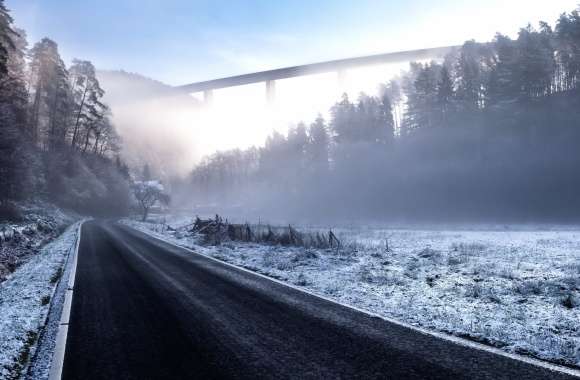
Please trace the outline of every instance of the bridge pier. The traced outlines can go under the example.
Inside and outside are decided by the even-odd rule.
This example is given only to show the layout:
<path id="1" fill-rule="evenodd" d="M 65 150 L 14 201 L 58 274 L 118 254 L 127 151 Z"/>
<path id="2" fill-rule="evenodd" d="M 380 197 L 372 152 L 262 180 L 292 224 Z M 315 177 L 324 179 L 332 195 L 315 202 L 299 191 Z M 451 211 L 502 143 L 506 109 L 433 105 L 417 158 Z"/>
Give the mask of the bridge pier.
<path id="1" fill-rule="evenodd" d="M 204 94 L 204 101 L 205 105 L 211 105 L 213 102 L 213 90 L 205 90 L 203 94 Z"/>
<path id="2" fill-rule="evenodd" d="M 347 74 L 346 70 L 342 69 L 337 71 L 338 90 L 341 94 L 345 92 L 346 90 L 347 78 Z"/>
<path id="3" fill-rule="evenodd" d="M 269 80 L 265 82 L 266 84 L 266 99 L 268 104 L 272 104 L 275 102 L 276 94 L 276 81 L 274 80 Z"/>

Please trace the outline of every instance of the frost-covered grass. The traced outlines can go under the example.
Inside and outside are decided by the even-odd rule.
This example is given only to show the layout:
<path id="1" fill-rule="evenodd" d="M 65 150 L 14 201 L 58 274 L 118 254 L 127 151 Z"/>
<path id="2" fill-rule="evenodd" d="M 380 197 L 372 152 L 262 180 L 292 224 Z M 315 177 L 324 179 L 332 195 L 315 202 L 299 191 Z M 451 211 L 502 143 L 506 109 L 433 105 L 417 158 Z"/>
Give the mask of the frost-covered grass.
<path id="1" fill-rule="evenodd" d="M 525 354 L 565 365 L 580 366 L 580 230 L 576 229 L 454 229 L 400 229 L 356 228 L 335 230 L 345 246 L 341 251 L 280 247 L 228 241 L 217 248 L 199 246 L 199 240 L 182 230 L 172 231 L 159 224 L 124 221 L 136 228 L 157 234 L 203 254 L 271 276 L 339 301 L 411 324 L 449 333 L 500 347 L 506 351 Z M 169 225 L 176 227 L 191 223 L 191 218 L 169 219 Z"/>
<path id="2" fill-rule="evenodd" d="M 47 243 L 62 233 L 65 228 L 80 217 L 69 212 L 65 213 L 60 209 L 44 202 L 31 202 L 16 206 L 19 214 L 19 220 L 10 222 L 4 221 L 0 221 L 0 283 L 8 278 L 10 274 L 37 252 Z"/>
<path id="3" fill-rule="evenodd" d="M 42 248 L 37 254 L 33 255 L 10 276 L 7 280 L 0 284 L 0 379 L 18 379 L 32 355 L 32 350 L 49 309 L 50 300 L 69 253 L 75 247 L 78 223 L 70 227 L 60 236 Z"/>

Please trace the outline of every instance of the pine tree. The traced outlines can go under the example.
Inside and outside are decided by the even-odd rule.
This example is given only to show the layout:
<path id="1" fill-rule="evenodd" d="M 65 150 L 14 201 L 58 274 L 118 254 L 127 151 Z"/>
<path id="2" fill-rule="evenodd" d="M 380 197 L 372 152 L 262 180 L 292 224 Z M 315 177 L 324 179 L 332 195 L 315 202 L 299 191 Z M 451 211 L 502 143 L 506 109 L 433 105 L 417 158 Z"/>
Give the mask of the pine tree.
<path id="1" fill-rule="evenodd" d="M 16 34 L 12 26 L 13 21 L 4 3 L 4 0 L 0 0 L 0 78 L 7 74 L 8 68 L 7 69 L 10 51 L 15 48 L 13 39 Z"/>
<path id="2" fill-rule="evenodd" d="M 549 95 L 552 90 L 552 81 L 555 68 L 554 49 L 552 45 L 552 30 L 547 24 L 543 23 L 541 32 L 538 32 L 529 25 L 527 27 L 520 30 L 517 42 L 518 50 L 517 73 L 520 85 L 521 97 L 527 100 L 533 99 Z"/>
<path id="3" fill-rule="evenodd" d="M 453 80 L 449 71 L 446 65 L 442 66 L 439 76 L 439 80 L 437 84 L 437 101 L 438 111 L 440 115 L 439 120 L 442 124 L 448 123 L 451 115 L 453 111 L 453 101 L 454 95 Z"/>
<path id="4" fill-rule="evenodd" d="M 490 74 L 487 95 L 486 93 L 488 106 L 494 107 L 501 106 L 508 106 L 515 101 L 519 97 L 521 86 L 520 79 L 517 74 L 518 54 L 516 43 L 508 37 L 500 34 L 497 34 L 494 40 L 495 57 L 495 61 Z"/>
<path id="5" fill-rule="evenodd" d="M 379 136 L 380 142 L 387 144 L 392 144 L 395 134 L 395 122 L 393 104 L 391 98 L 387 92 L 383 92 L 379 99 L 379 103 L 378 107 L 379 111 L 379 116 L 380 132 Z"/>
<path id="6" fill-rule="evenodd" d="M 0 212 L 6 208 L 6 202 L 17 199 L 23 196 L 25 192 L 23 188 L 25 181 L 25 152 L 22 131 L 26 115 L 26 90 L 23 79 L 24 62 L 23 57 L 25 45 L 25 41 L 12 27 L 12 20 L 1 0 L 0 1 L 0 180 Z"/>
<path id="7" fill-rule="evenodd" d="M 414 80 L 411 86 L 410 84 L 407 102 L 407 112 L 405 120 L 406 132 L 436 125 L 438 119 L 437 115 L 438 91 L 438 78 L 441 66 L 435 63 L 431 63 L 424 65 L 419 64 L 412 67 Z"/>
<path id="8" fill-rule="evenodd" d="M 461 111 L 468 113 L 474 113 L 484 108 L 489 77 L 489 72 L 493 59 L 493 53 L 490 47 L 485 44 L 476 43 L 475 41 L 468 41 L 462 47 L 455 67 L 457 85 L 456 92 L 457 105 Z"/>
<path id="9" fill-rule="evenodd" d="M 577 88 L 580 81 L 580 12 L 576 10 L 568 14 L 562 14 L 556 25 L 555 32 L 555 39 L 557 63 L 558 71 L 557 70 L 558 89 L 565 91 Z"/>
<path id="10" fill-rule="evenodd" d="M 312 169 L 315 173 L 325 172 L 328 171 L 330 146 L 330 138 L 326 124 L 320 113 L 315 121 L 310 126 L 308 132 L 308 144 L 306 148 L 306 157 Z"/>
<path id="11" fill-rule="evenodd" d="M 57 43 L 45 37 L 30 50 L 30 77 L 31 99 L 29 129 L 34 142 L 46 149 L 62 144 L 61 140 L 66 133 L 66 119 L 69 109 L 68 96 L 69 92 L 68 81 L 68 73 L 58 51 Z"/>
<path id="12" fill-rule="evenodd" d="M 351 142 L 355 140 L 355 106 L 350 101 L 347 94 L 345 92 L 339 102 L 334 105 L 331 110 L 331 127 L 335 140 L 340 143 Z"/>
<path id="13" fill-rule="evenodd" d="M 104 91 L 100 86 L 99 82 L 96 76 L 96 70 L 90 61 L 74 60 L 70 70 L 70 80 L 74 102 L 74 123 L 71 142 L 72 147 L 78 147 L 84 151 L 86 151 L 91 134 L 95 132 L 95 126 L 101 124 L 104 117 L 108 110 L 101 100 L 104 95 Z"/>

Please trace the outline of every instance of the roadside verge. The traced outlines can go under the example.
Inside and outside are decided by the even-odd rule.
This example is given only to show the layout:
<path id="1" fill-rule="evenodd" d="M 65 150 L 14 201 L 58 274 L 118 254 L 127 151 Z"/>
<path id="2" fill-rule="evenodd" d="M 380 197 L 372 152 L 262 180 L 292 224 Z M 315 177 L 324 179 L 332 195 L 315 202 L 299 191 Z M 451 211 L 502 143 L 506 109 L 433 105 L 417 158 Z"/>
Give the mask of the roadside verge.
<path id="1" fill-rule="evenodd" d="M 76 272 L 78 257 L 78 253 L 81 237 L 83 221 L 78 226 L 77 238 L 75 248 L 72 254 L 71 270 L 66 285 L 64 300 L 64 302 L 56 336 L 56 341 L 49 374 L 49 380 L 56 380 L 61 379 L 65 353 L 66 349 L 66 342 L 68 334 L 68 327 L 70 319 L 70 313 L 72 305 L 72 301 L 76 276 Z"/>

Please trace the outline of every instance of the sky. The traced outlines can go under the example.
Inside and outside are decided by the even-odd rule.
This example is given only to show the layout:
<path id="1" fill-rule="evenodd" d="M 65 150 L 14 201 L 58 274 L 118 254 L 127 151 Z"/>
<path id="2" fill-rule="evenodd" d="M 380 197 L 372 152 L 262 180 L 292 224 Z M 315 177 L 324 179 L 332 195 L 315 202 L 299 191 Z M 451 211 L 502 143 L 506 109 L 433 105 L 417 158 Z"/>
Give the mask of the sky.
<path id="1" fill-rule="evenodd" d="M 76 57 L 91 60 L 100 69 L 122 69 L 140 74 L 174 85 L 299 64 L 393 51 L 460 44 L 467 39 L 490 40 L 497 31 L 514 36 L 519 26 L 544 20 L 553 23 L 560 13 L 576 8 L 579 0 L 492 0 L 482 1 L 438 0 L 393 1 L 379 0 L 276 0 L 93 0 L 5 0 L 18 25 L 26 30 L 32 43 L 47 35 L 58 42 L 63 56 L 67 62 Z"/>

